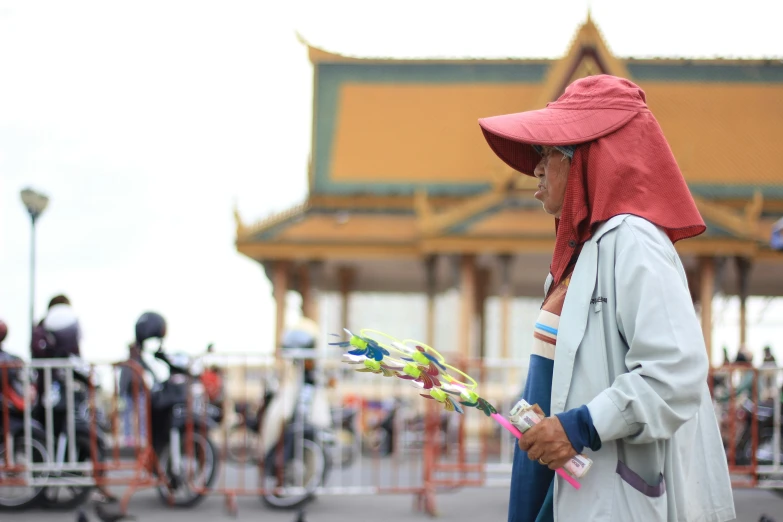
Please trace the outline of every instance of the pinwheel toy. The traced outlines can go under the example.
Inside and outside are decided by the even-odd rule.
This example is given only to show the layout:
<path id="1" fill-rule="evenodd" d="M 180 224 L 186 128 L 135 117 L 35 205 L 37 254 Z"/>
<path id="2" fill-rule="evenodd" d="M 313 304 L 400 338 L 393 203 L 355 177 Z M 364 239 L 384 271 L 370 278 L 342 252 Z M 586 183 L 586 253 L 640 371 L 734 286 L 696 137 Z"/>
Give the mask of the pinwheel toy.
<path id="1" fill-rule="evenodd" d="M 496 411 L 498 410 L 477 392 L 478 383 L 464 372 L 447 363 L 443 356 L 433 348 L 423 343 L 409 339 L 402 341 L 376 330 L 362 329 L 358 335 L 345 328 L 346 333 L 350 336 L 348 341 L 333 342 L 329 345 L 350 349 L 344 354 L 345 362 L 361 366 L 357 371 L 379 374 L 385 377 L 397 377 L 409 381 L 416 387 L 427 392 L 419 394 L 424 397 L 441 403 L 447 411 L 463 414 L 463 406 L 477 409 L 493 419 L 519 439 L 523 435 L 510 421 Z M 562 468 L 555 471 L 575 489 L 581 488 L 579 482 Z"/>
<path id="2" fill-rule="evenodd" d="M 376 361 L 382 361 L 384 357 L 390 355 L 389 351 L 382 346 L 379 342 L 371 338 L 365 336 L 353 334 L 349 329 L 343 329 L 348 333 L 350 337 L 348 341 L 333 343 L 328 344 L 339 347 L 352 347 L 346 354 L 362 357 Z"/>

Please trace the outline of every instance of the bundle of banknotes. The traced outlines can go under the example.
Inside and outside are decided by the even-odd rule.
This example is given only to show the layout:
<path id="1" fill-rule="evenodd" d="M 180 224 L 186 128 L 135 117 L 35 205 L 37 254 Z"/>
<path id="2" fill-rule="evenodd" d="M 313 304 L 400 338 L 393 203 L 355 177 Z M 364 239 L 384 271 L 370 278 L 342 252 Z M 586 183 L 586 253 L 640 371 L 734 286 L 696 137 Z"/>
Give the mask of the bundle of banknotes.
<path id="1" fill-rule="evenodd" d="M 515 404 L 510 413 L 509 420 L 520 432 L 524 433 L 544 418 L 536 412 L 534 407 L 522 399 Z M 592 460 L 582 454 L 572 457 L 563 468 L 576 478 L 581 478 L 586 475 L 592 465 Z"/>

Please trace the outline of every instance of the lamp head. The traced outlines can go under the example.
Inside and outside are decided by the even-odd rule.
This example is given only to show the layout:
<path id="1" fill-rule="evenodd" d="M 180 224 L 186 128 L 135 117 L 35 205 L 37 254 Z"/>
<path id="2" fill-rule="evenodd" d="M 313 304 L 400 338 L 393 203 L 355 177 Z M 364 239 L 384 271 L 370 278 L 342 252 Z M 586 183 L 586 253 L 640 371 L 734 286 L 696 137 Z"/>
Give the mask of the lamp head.
<path id="1" fill-rule="evenodd" d="M 45 195 L 37 192 L 30 188 L 26 188 L 21 191 L 21 199 L 31 217 L 34 221 L 41 215 L 48 205 L 49 198 Z"/>

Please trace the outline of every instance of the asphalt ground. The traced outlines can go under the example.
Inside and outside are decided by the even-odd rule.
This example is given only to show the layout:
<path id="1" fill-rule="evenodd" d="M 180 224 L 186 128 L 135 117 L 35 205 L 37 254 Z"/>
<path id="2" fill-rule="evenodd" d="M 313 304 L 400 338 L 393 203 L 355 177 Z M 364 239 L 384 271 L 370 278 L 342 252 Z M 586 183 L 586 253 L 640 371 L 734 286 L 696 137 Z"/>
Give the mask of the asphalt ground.
<path id="1" fill-rule="evenodd" d="M 276 511 L 265 507 L 258 498 L 241 496 L 237 501 L 237 517 L 231 516 L 226 509 L 224 498 L 214 495 L 193 509 L 175 509 L 164 506 L 152 490 L 139 491 L 131 500 L 128 511 L 138 522 L 192 522 L 209 521 L 298 522 L 299 514 L 295 511 Z M 323 496 L 315 500 L 306 507 L 303 522 L 388 522 L 433 520 L 429 516 L 414 509 L 414 498 L 410 495 L 388 495 L 384 496 L 359 495 L 355 496 Z M 439 494 L 437 498 L 438 518 L 452 522 L 505 522 L 508 497 L 507 489 L 498 487 L 461 489 Z M 738 489 L 733 493 L 739 522 L 757 522 L 764 513 L 779 522 L 783 522 L 783 497 L 770 491 L 757 489 Z M 58 522 L 75 520 L 75 512 L 53 512 L 36 509 L 17 513 L 0 513 L 0 519 L 4 522 Z M 89 510 L 90 521 L 99 519 Z"/>

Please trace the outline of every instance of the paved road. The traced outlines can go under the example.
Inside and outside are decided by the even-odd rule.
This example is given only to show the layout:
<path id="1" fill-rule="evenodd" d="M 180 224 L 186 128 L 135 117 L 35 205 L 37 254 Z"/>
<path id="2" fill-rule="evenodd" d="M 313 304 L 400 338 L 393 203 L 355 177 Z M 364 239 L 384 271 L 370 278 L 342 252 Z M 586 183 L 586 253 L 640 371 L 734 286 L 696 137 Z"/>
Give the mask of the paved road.
<path id="1" fill-rule="evenodd" d="M 296 522 L 297 513 L 272 511 L 262 505 L 260 501 L 251 497 L 240 498 L 238 502 L 238 518 L 234 519 L 227 515 L 222 498 L 210 498 L 192 510 L 169 509 L 162 506 L 152 492 L 146 491 L 134 496 L 129 507 L 129 513 L 134 514 L 139 522 L 190 522 L 230 520 L 261 522 Z M 428 516 L 414 511 L 411 496 L 363 496 L 354 497 L 336 496 L 319 498 L 308 507 L 305 518 L 306 522 L 390 522 L 431 520 Z M 443 493 L 437 496 L 441 519 L 451 522 L 493 522 L 506 520 L 507 491 L 502 488 L 461 489 L 450 493 Z M 737 522 L 756 522 L 763 513 L 774 516 L 779 522 L 783 522 L 783 498 L 765 490 L 736 490 L 735 501 L 739 517 Z M 54 513 L 36 510 L 15 514 L 3 514 L 0 518 L 5 522 L 58 522 L 75 520 L 73 513 Z"/>

